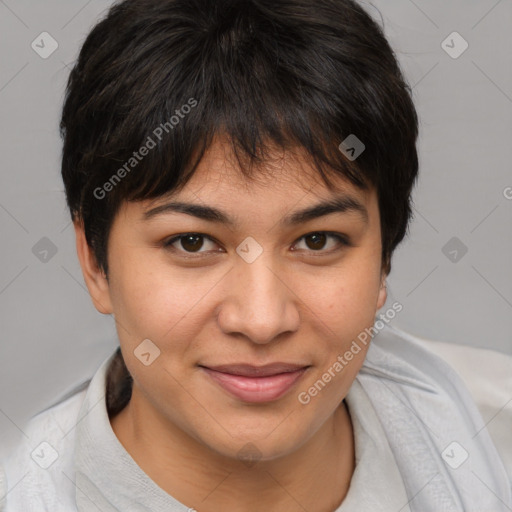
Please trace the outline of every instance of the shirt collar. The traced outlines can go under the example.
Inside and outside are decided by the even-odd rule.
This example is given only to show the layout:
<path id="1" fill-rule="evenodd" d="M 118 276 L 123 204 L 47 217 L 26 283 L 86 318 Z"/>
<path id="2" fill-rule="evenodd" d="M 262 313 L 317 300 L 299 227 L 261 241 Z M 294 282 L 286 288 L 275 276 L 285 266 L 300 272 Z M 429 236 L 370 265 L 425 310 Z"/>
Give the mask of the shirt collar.
<path id="1" fill-rule="evenodd" d="M 157 510 L 165 510 L 169 512 L 189 512 L 191 509 L 170 496 L 143 472 L 119 441 L 112 429 L 108 416 L 106 402 L 106 376 L 109 365 L 115 354 L 113 354 L 105 360 L 92 378 L 78 416 L 75 447 L 76 495 L 78 512 L 88 512 L 92 510 L 100 510 L 104 512 L 113 512 L 130 510 L 132 512 L 153 512 Z"/>
<path id="2" fill-rule="evenodd" d="M 111 427 L 106 406 L 106 381 L 107 371 L 115 353 L 105 360 L 92 378 L 78 416 L 75 447 L 76 497 L 78 512 L 88 512 L 99 509 L 103 512 L 114 512 L 130 510 L 130 512 L 153 512 L 157 510 L 165 510 L 169 512 L 189 512 L 193 510 L 169 495 L 144 473 L 119 441 Z M 336 511 L 345 511 L 349 502 L 356 501 L 361 491 L 370 492 L 367 479 L 358 478 L 361 468 L 360 459 L 366 447 L 361 445 L 368 441 L 368 436 L 363 435 L 365 430 L 357 419 L 363 400 L 357 378 L 346 397 L 354 427 L 356 457 L 358 464 L 348 493 L 344 501 Z M 401 498 L 405 494 L 402 483 L 396 481 L 395 490 Z M 390 506 L 389 510 L 396 510 Z"/>

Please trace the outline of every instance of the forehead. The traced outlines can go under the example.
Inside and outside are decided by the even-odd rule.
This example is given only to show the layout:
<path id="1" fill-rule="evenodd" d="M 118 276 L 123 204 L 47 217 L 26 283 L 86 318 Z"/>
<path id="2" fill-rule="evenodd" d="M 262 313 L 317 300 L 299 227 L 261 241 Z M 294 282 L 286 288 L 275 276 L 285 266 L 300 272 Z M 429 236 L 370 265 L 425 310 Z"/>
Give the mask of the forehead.
<path id="1" fill-rule="evenodd" d="M 154 199 L 122 203 L 115 220 L 124 219 L 123 225 L 135 223 L 140 224 L 164 225 L 170 214 L 184 214 L 189 218 L 193 217 L 227 227 L 231 230 L 246 229 L 249 224 L 254 228 L 260 225 L 287 229 L 333 213 L 343 213 L 345 221 L 360 223 L 372 231 L 378 229 L 380 218 L 376 193 L 373 187 L 363 190 L 353 184 L 346 178 L 330 169 L 329 175 L 330 187 L 325 183 L 305 149 L 301 148 L 290 150 L 271 147 L 260 162 L 251 163 L 247 157 L 238 160 L 227 140 L 217 137 L 204 154 L 189 181 L 181 188 Z M 243 165 L 252 165 L 248 178 L 241 170 Z"/>
<path id="2" fill-rule="evenodd" d="M 174 191 L 156 199 L 146 202 L 145 206 L 152 207 L 177 197 L 190 197 L 196 195 L 203 197 L 214 198 L 226 204 L 234 205 L 241 201 L 242 196 L 253 199 L 257 195 L 259 200 L 272 197 L 276 201 L 286 204 L 308 195 L 313 199 L 317 197 L 327 198 L 340 194 L 350 196 L 362 203 L 368 203 L 376 193 L 372 186 L 366 190 L 360 189 L 343 176 L 330 169 L 325 169 L 329 176 L 330 186 L 325 183 L 313 163 L 311 157 L 304 148 L 295 148 L 288 150 L 272 145 L 267 145 L 267 152 L 261 162 L 252 162 L 242 155 L 240 161 L 233 151 L 232 147 L 227 138 L 216 136 L 199 163 L 193 175 L 182 189 Z M 248 171 L 247 175 L 242 171 Z"/>

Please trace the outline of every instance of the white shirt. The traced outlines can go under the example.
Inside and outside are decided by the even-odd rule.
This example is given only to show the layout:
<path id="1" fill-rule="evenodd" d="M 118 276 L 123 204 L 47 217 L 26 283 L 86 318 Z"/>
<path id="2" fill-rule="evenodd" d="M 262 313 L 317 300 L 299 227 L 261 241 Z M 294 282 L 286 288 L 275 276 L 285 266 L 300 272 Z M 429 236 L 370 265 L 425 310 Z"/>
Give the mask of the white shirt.
<path id="1" fill-rule="evenodd" d="M 88 511 L 115 512 L 191 512 L 190 506 L 179 502 L 154 483 L 138 466 L 116 437 L 108 419 L 105 398 L 106 373 L 112 354 L 101 365 L 86 388 L 35 416 L 24 429 L 28 437 L 22 439 L 5 464 L 7 505 L 4 512 L 83 512 Z M 410 512 L 409 502 L 402 477 L 378 416 L 367 394 L 357 377 L 345 398 L 354 428 L 356 465 L 347 496 L 335 512 Z M 512 427 L 507 435 L 500 437 L 511 425 L 512 411 L 501 408 L 492 421 L 500 442 L 499 450 L 512 482 Z M 489 351 L 480 351 L 492 357 L 495 371 L 498 358 L 504 365 L 512 363 L 512 358 Z M 425 346 L 443 349 L 445 357 L 450 357 L 449 347 L 421 340 Z M 474 352 L 479 350 L 460 346 L 460 350 Z M 510 394 L 512 399 L 512 382 L 509 378 Z M 378 343 L 378 335 L 373 342 Z"/>

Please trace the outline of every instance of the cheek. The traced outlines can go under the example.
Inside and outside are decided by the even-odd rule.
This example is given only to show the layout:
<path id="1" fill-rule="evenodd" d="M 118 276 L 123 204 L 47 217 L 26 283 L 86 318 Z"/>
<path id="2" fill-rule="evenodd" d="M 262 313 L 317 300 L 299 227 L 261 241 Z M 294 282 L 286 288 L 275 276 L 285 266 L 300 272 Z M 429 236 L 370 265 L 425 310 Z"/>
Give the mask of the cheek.
<path id="1" fill-rule="evenodd" d="M 124 329 L 120 329 L 119 335 L 132 344 L 148 338 L 162 344 L 173 338 L 173 350 L 180 351 L 179 340 L 194 339 L 201 325 L 206 323 L 212 300 L 218 305 L 223 300 L 215 292 L 225 272 L 225 268 L 179 268 L 168 263 L 156 249 L 125 248 L 123 258 L 113 258 L 111 268 L 111 295 L 116 319 Z M 290 300 L 298 297 L 297 307 L 304 308 L 304 323 L 318 323 L 318 328 L 326 334 L 330 344 L 339 345 L 340 341 L 356 336 L 366 327 L 373 324 L 380 282 L 379 277 L 380 268 L 377 256 L 366 247 L 361 247 L 352 251 L 345 260 L 332 267 L 310 267 L 307 273 L 283 275 L 293 291 Z"/>
<path id="2" fill-rule="evenodd" d="M 376 310 L 380 287 L 380 266 L 376 265 L 374 261 L 368 261 L 354 257 L 354 264 L 345 266 L 334 270 L 321 281 L 321 285 L 309 279 L 304 289 L 307 294 L 309 307 L 336 332 L 344 332 L 359 328 L 363 329 L 373 323 Z"/>
<path id="3" fill-rule="evenodd" d="M 207 274 L 202 278 L 192 269 L 184 269 L 174 268 L 156 258 L 154 253 L 140 251 L 140 256 L 125 260 L 113 269 L 111 291 L 116 319 L 126 327 L 119 332 L 125 340 L 130 339 L 131 343 L 147 338 L 154 340 L 157 345 L 164 344 L 170 339 L 175 339 L 174 344 L 193 336 L 201 322 L 194 320 L 203 309 L 204 299 L 217 280 Z"/>
<path id="4" fill-rule="evenodd" d="M 374 323 L 380 287 L 380 265 L 371 258 L 366 259 L 359 255 L 342 267 L 338 268 L 327 279 L 317 282 L 308 279 L 303 289 L 308 295 L 307 305 L 311 312 L 310 317 L 314 323 L 313 330 L 318 333 L 316 343 L 322 347 L 317 353 L 319 366 L 325 371 L 332 367 L 339 357 L 349 352 L 343 370 L 333 372 L 338 376 L 334 381 L 334 389 L 353 379 L 363 363 L 371 339 L 369 329 Z M 343 374 L 343 379 L 338 378 Z"/>

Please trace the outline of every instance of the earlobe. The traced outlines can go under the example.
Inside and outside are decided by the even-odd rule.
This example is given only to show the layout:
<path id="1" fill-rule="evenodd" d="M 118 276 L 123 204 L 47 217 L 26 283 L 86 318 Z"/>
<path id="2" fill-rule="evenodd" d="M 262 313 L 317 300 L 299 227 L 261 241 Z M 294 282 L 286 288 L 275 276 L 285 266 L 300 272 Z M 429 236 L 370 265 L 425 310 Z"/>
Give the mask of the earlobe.
<path id="1" fill-rule="evenodd" d="M 105 314 L 111 314 L 113 310 L 111 301 L 109 284 L 105 274 L 97 263 L 95 255 L 89 246 L 86 239 L 83 223 L 75 221 L 74 227 L 76 238 L 76 244 L 77 254 L 81 267 L 85 283 L 87 287 L 94 305 L 99 312 Z"/>
<path id="2" fill-rule="evenodd" d="M 377 302 L 377 310 L 378 310 L 383 307 L 387 299 L 387 292 L 386 275 L 384 275 L 382 279 Z"/>

